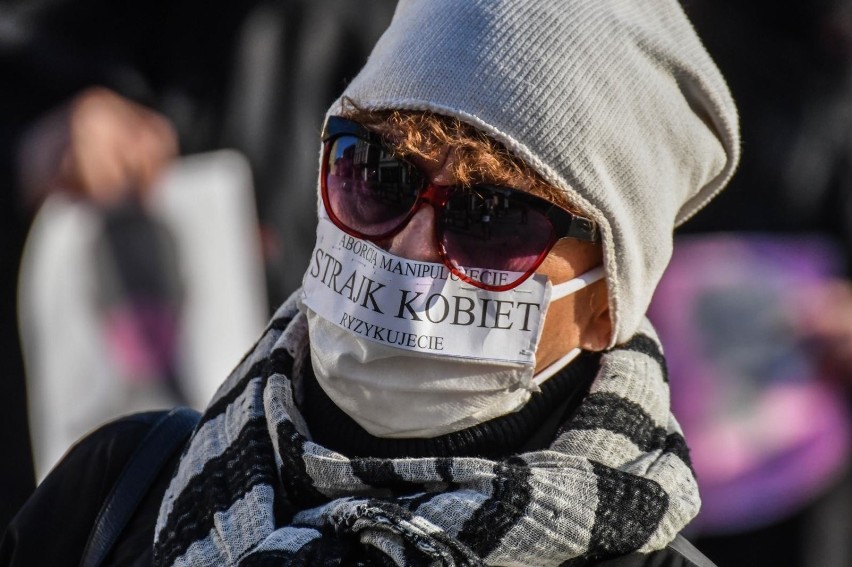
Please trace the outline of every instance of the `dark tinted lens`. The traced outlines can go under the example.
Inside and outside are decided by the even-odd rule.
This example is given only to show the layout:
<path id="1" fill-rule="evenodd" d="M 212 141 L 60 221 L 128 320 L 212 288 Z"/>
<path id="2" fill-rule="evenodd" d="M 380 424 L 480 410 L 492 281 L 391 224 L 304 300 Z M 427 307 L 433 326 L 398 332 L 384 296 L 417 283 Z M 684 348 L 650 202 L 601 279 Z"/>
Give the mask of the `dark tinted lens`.
<path id="1" fill-rule="evenodd" d="M 356 137 L 347 135 L 336 138 L 332 143 L 328 157 L 326 187 L 329 205 L 337 219 L 347 227 L 366 236 L 378 236 L 396 229 L 416 204 L 421 183 L 421 179 L 416 169 L 379 146 Z"/>
<path id="2" fill-rule="evenodd" d="M 545 213 L 512 190 L 475 188 L 470 191 L 458 192 L 450 197 L 443 213 L 443 244 L 447 255 L 457 267 L 525 272 L 532 268 L 551 241 L 552 227 Z M 474 279 L 490 285 L 490 274 L 478 278 L 474 272 Z"/>

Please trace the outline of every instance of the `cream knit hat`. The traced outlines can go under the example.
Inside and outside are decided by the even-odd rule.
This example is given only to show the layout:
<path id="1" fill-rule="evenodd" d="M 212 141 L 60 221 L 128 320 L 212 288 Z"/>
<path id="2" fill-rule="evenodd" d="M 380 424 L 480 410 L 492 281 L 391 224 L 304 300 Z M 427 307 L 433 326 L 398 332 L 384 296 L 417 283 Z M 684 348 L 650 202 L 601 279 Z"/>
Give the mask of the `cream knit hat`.
<path id="1" fill-rule="evenodd" d="M 725 83 L 676 0 L 401 0 L 391 23 L 363 69 L 343 93 L 362 108 L 427 110 L 463 119 L 498 140 L 568 195 L 569 199 L 600 224 L 614 329 L 613 344 L 627 341 L 638 328 L 656 286 L 671 256 L 673 228 L 694 214 L 727 183 L 739 159 L 738 115 Z M 340 100 L 331 107 L 332 114 L 340 111 Z"/>

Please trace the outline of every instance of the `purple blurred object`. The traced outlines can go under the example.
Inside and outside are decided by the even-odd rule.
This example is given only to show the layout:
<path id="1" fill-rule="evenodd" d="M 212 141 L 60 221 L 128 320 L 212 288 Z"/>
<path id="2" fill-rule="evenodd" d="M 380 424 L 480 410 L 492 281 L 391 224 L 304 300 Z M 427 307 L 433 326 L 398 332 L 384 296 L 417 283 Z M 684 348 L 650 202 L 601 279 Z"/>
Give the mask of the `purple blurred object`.
<path id="1" fill-rule="evenodd" d="M 852 443 L 852 426 L 842 394 L 821 376 L 796 323 L 796 315 L 813 301 L 812 291 L 829 279 L 841 277 L 840 256 L 827 240 L 815 236 L 795 237 L 720 235 L 684 237 L 676 242 L 672 261 L 658 288 L 649 313 L 664 345 L 671 378 L 672 404 L 690 446 L 703 500 L 702 512 L 693 524 L 702 534 L 722 534 L 756 528 L 784 518 L 805 506 L 837 479 L 848 465 Z"/>

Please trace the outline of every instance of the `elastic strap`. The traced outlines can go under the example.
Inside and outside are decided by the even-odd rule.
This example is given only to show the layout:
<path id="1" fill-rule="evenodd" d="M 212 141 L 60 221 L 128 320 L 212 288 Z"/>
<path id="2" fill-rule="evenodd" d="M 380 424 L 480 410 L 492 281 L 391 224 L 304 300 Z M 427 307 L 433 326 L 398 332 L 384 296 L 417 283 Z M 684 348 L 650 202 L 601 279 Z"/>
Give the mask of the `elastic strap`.
<path id="1" fill-rule="evenodd" d="M 198 411 L 185 407 L 179 407 L 165 413 L 154 425 L 132 454 L 102 506 L 94 525 L 80 563 L 81 567 L 99 567 L 107 557 L 156 477 L 164 465 L 176 451 L 184 446 L 200 417 Z"/>
<path id="2" fill-rule="evenodd" d="M 603 266 L 598 266 L 568 281 L 558 284 L 552 285 L 551 301 L 555 301 L 582 289 L 605 277 L 605 270 Z"/>

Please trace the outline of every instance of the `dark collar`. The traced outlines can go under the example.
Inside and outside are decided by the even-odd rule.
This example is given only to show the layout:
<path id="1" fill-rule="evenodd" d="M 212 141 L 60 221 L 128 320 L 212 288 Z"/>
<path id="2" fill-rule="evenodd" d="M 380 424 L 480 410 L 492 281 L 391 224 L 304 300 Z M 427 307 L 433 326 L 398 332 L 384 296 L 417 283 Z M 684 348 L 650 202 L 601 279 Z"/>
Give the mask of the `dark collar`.
<path id="1" fill-rule="evenodd" d="M 573 413 L 587 392 L 599 368 L 600 353 L 584 353 L 544 383 L 540 392 L 532 394 L 530 399 L 520 410 L 460 431 L 431 438 L 388 439 L 373 436 L 333 403 L 318 383 L 311 366 L 309 353 L 301 366 L 302 372 L 294 378 L 294 384 L 300 392 L 299 407 L 309 428 L 313 441 L 350 457 L 400 458 L 405 457 L 477 457 L 499 459 L 523 452 L 547 448 L 556 436 L 558 429 Z"/>

